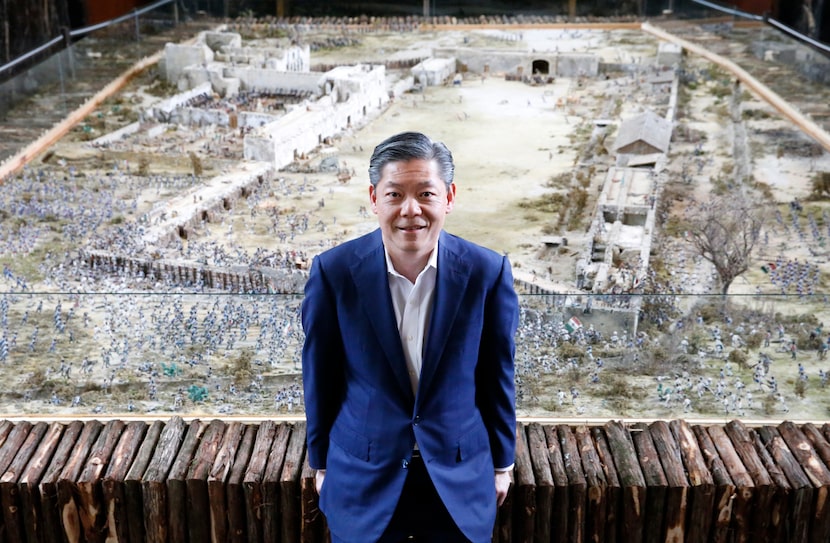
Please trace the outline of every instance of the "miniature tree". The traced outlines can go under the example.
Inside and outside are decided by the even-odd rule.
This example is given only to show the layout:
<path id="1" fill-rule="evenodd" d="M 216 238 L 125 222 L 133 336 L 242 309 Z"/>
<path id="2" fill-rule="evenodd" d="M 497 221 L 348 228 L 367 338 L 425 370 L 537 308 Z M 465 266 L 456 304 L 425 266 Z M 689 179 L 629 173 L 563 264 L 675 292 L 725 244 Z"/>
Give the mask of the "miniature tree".
<path id="1" fill-rule="evenodd" d="M 698 255 L 713 265 L 720 280 L 721 294 L 725 295 L 734 280 L 749 269 L 753 249 L 759 239 L 763 221 L 758 204 L 740 189 L 734 189 L 724 195 L 714 196 L 709 200 L 689 207 L 686 214 L 687 232 L 687 239 Z"/>

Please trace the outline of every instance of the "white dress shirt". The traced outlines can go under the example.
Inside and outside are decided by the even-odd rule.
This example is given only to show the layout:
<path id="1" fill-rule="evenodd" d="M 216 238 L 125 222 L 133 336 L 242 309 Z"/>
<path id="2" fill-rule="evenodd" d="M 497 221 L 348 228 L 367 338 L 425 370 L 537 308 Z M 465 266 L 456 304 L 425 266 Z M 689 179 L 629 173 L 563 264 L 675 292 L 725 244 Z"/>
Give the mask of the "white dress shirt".
<path id="1" fill-rule="evenodd" d="M 413 393 L 417 393 L 422 364 L 424 344 L 433 304 L 437 272 L 437 243 L 424 269 L 419 273 L 414 284 L 408 279 L 396 271 L 388 253 L 385 249 L 389 286 L 400 336 Z"/>

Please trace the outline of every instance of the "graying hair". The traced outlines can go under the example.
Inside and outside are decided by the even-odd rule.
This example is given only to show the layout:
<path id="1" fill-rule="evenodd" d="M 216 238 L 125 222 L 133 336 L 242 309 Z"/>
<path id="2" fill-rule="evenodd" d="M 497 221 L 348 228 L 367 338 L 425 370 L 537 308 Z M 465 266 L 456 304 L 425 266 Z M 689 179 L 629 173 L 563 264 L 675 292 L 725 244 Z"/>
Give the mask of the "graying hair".
<path id="1" fill-rule="evenodd" d="M 430 161 L 434 160 L 438 167 L 440 177 L 446 184 L 448 189 L 452 183 L 454 176 L 454 165 L 452 155 L 446 145 L 440 142 L 435 142 L 425 135 L 418 132 L 403 132 L 388 138 L 375 147 L 369 163 L 369 176 L 370 182 L 375 188 L 380 181 L 384 168 L 388 163 L 397 162 L 404 162 L 416 159 L 421 159 Z"/>

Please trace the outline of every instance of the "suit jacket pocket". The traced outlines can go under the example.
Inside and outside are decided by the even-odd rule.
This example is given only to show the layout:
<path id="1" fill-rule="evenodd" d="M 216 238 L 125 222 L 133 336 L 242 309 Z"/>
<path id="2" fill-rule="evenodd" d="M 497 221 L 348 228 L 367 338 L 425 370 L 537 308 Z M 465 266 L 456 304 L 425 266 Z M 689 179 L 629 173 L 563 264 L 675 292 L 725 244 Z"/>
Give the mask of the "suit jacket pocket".
<path id="1" fill-rule="evenodd" d="M 335 424 L 332 428 L 330 434 L 330 440 L 347 453 L 361 460 L 369 462 L 370 458 L 371 441 L 366 437 L 346 427 Z"/>
<path id="2" fill-rule="evenodd" d="M 487 450 L 489 445 L 487 430 L 480 426 L 476 425 L 470 430 L 458 438 L 456 462 L 468 460 L 474 456 Z"/>

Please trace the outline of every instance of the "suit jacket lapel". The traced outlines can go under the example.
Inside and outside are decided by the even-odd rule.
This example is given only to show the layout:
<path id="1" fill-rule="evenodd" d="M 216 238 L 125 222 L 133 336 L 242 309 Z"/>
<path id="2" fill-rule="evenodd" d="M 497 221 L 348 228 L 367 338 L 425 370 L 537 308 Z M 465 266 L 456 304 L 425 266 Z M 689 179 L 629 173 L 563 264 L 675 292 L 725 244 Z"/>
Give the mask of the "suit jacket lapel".
<path id="1" fill-rule="evenodd" d="M 363 308 L 382 347 L 384 355 L 389 362 L 398 384 L 407 398 L 414 402 L 414 396 L 412 391 L 391 297 L 389 289 L 385 258 L 380 232 L 378 229 L 372 236 L 362 251 L 356 253 L 356 260 L 351 266 L 352 277 L 360 296 Z"/>
<path id="2" fill-rule="evenodd" d="M 463 247 L 459 246 L 452 237 L 442 232 L 439 242 L 438 272 L 436 282 L 435 295 L 424 352 L 419 387 L 419 392 L 427 389 L 438 368 L 438 363 L 448 339 L 452 325 L 459 311 L 463 298 L 462 294 L 466 287 L 471 272 L 469 264 L 463 258 Z"/>

